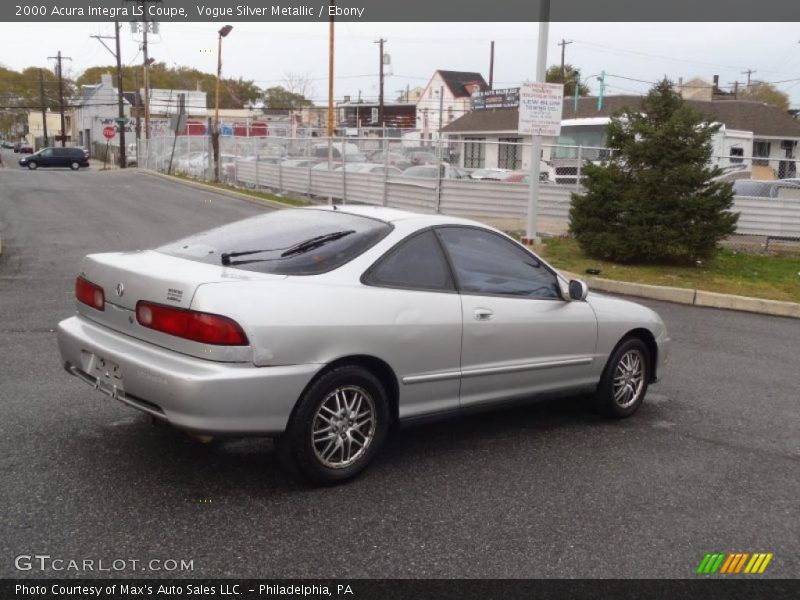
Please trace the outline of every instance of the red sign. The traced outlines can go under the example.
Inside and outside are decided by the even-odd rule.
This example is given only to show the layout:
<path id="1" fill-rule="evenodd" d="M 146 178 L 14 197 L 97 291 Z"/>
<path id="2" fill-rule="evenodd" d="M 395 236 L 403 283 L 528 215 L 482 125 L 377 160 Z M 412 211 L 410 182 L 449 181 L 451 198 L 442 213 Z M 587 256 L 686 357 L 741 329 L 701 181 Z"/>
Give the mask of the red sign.
<path id="1" fill-rule="evenodd" d="M 103 129 L 103 135 L 106 139 L 110 140 L 114 138 L 116 134 L 116 127 L 112 126 L 105 126 Z"/>

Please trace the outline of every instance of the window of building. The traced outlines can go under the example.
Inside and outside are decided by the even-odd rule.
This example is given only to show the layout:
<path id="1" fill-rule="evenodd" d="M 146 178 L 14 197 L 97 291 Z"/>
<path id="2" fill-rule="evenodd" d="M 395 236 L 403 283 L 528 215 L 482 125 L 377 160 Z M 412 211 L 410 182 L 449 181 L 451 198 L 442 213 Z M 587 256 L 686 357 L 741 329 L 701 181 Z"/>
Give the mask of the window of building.
<path id="1" fill-rule="evenodd" d="M 522 168 L 522 138 L 516 137 L 511 138 L 500 138 L 500 143 L 498 149 L 498 168 L 517 170 Z"/>
<path id="2" fill-rule="evenodd" d="M 483 168 L 485 165 L 485 154 L 484 149 L 485 143 L 485 138 L 469 137 L 464 137 L 464 168 Z"/>
<path id="3" fill-rule="evenodd" d="M 743 163 L 744 149 L 741 147 L 732 147 L 729 152 L 730 158 L 730 164 L 736 164 Z"/>
<path id="4" fill-rule="evenodd" d="M 753 141 L 753 165 L 758 166 L 769 166 L 769 161 L 764 159 L 770 156 L 771 145 L 770 142 L 764 141 Z"/>

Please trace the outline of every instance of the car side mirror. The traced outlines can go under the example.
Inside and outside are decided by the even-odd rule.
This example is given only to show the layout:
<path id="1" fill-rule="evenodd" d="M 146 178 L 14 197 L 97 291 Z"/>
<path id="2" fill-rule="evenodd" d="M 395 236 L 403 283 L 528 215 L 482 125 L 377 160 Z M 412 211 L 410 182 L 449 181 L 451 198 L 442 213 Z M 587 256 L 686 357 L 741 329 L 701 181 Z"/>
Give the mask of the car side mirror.
<path id="1" fill-rule="evenodd" d="M 568 291 L 570 299 L 576 301 L 584 301 L 588 294 L 589 289 L 587 284 L 581 280 L 574 279 L 569 281 Z"/>

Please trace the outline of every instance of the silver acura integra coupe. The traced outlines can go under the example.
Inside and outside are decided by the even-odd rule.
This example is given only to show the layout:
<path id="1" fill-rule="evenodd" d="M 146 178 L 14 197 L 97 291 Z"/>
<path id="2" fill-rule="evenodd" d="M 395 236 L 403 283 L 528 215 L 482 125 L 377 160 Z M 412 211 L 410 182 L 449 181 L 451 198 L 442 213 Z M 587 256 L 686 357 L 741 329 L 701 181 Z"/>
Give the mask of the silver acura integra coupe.
<path id="1" fill-rule="evenodd" d="M 379 207 L 350 206 L 279 210 L 200 233 L 153 250 L 88 255 L 76 281 L 77 315 L 60 322 L 57 339 L 66 371 L 125 404 L 189 432 L 207 435 L 263 435 L 275 437 L 279 459 L 317 484 L 351 479 L 371 462 L 393 424 L 494 405 L 504 401 L 555 393 L 593 391 L 596 406 L 609 417 L 627 417 L 636 411 L 667 360 L 669 340 L 664 323 L 655 312 L 638 304 L 592 293 L 581 280 L 569 281 L 515 240 L 478 222 L 438 215 L 422 215 Z"/>

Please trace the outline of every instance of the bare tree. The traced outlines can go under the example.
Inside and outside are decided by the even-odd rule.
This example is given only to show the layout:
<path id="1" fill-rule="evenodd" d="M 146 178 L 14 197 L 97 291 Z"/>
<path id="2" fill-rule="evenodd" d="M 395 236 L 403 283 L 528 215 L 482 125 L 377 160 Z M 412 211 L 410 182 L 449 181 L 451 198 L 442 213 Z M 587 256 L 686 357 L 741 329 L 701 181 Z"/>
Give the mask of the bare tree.
<path id="1" fill-rule="evenodd" d="M 283 79 L 284 87 L 287 91 L 293 94 L 297 94 L 307 99 L 311 100 L 315 92 L 312 83 L 313 79 L 309 73 L 302 74 L 289 71 L 284 73 Z"/>

